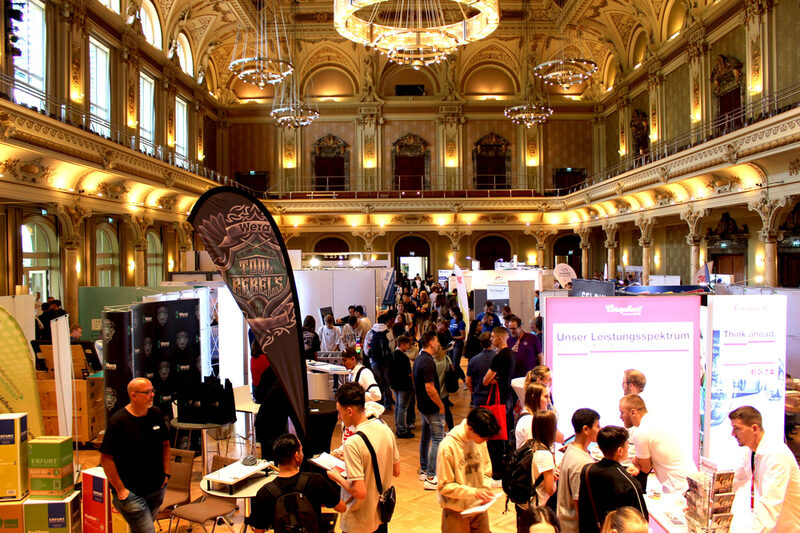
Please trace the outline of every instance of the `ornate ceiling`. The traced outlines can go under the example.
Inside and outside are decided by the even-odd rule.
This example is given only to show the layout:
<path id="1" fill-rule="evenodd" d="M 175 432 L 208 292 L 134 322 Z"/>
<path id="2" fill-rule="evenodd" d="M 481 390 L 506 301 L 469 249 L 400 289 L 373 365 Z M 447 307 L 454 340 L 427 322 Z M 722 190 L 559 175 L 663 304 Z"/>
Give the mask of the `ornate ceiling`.
<path id="1" fill-rule="evenodd" d="M 470 58 L 486 47 L 501 48 L 508 56 L 514 56 L 512 66 L 524 61 L 525 54 L 522 33 L 526 27 L 530 29 L 530 62 L 536 63 L 553 58 L 567 46 L 571 46 L 575 53 L 599 63 L 600 70 L 594 77 L 597 92 L 604 90 L 619 72 L 626 74 L 633 70 L 637 61 L 655 54 L 687 22 L 702 18 L 703 12 L 717 6 L 693 7 L 685 0 L 567 0 L 529 0 L 530 20 L 525 21 L 523 1 L 502 1 L 501 26 L 489 39 L 467 46 L 459 55 Z M 253 0 L 238 0 L 230 2 L 219 0 L 155 0 L 168 36 L 184 31 L 191 42 L 197 69 L 210 91 L 219 93 L 231 88 L 235 80 L 228 69 L 237 27 L 241 24 L 251 25 L 257 12 Z M 303 77 L 321 64 L 318 52 L 324 48 L 331 62 L 347 58 L 345 63 L 336 65 L 354 79 L 360 79 L 360 58 L 364 53 L 363 48 L 343 39 L 334 31 L 332 1 L 304 0 L 295 4 L 297 27 L 300 49 L 295 61 Z M 292 3 L 282 0 L 280 5 L 287 23 L 291 18 Z M 379 73 L 388 66 L 382 58 L 378 65 Z M 237 100 L 223 97 L 221 103 L 226 104 Z M 496 60 L 508 59 L 495 55 Z"/>

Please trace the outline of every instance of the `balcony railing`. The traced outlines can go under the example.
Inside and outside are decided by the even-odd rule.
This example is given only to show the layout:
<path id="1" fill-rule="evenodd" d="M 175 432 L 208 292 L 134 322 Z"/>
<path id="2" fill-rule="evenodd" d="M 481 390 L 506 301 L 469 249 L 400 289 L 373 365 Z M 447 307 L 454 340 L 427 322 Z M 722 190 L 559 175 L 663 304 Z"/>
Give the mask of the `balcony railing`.
<path id="1" fill-rule="evenodd" d="M 177 156 L 169 147 L 144 141 L 137 135 L 125 130 L 120 130 L 107 121 L 85 112 L 85 107 L 68 101 L 61 101 L 53 98 L 41 91 L 4 74 L 0 74 L 0 98 L 10 101 L 58 121 L 87 131 L 107 140 L 163 162 L 180 168 L 209 180 L 226 185 L 236 185 L 234 180 L 206 166 L 199 160 Z"/>

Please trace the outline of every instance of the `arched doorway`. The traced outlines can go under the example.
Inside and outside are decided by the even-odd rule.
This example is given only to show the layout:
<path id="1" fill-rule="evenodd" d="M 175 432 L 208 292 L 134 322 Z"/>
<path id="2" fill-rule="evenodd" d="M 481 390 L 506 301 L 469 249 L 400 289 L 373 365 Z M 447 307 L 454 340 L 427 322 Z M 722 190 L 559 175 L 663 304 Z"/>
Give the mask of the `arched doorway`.
<path id="1" fill-rule="evenodd" d="M 314 247 L 314 253 L 321 254 L 341 254 L 349 252 L 349 245 L 343 239 L 336 237 L 326 237 L 319 240 Z"/>
<path id="2" fill-rule="evenodd" d="M 509 189 L 511 182 L 510 178 L 511 172 L 511 153 L 509 141 L 497 134 L 492 132 L 479 139 L 474 145 L 473 152 L 473 161 L 475 177 L 475 188 L 488 190 Z"/>
<path id="3" fill-rule="evenodd" d="M 414 236 L 408 236 L 402 238 L 396 242 L 394 247 L 395 267 L 400 271 L 404 271 L 411 280 L 418 274 L 424 279 L 428 272 L 430 255 L 430 246 L 424 239 Z"/>
<path id="4" fill-rule="evenodd" d="M 579 276 L 581 272 L 581 263 L 580 236 L 574 235 L 564 235 L 560 237 L 555 241 L 553 249 L 553 254 L 555 258 L 555 264 L 564 263 L 569 264 Z"/>
<path id="5" fill-rule="evenodd" d="M 493 270 L 496 261 L 500 259 L 508 262 L 511 258 L 511 247 L 509 243 L 505 238 L 498 236 L 487 236 L 482 238 L 476 243 L 474 256 L 473 257 L 479 261 L 481 270 Z"/>
<path id="6" fill-rule="evenodd" d="M 421 137 L 412 133 L 407 133 L 392 144 L 393 184 L 395 190 L 425 190 L 429 188 L 428 178 L 430 163 L 430 154 L 429 143 Z"/>
<path id="7" fill-rule="evenodd" d="M 349 160 L 350 156 L 349 145 L 339 138 L 331 134 L 327 134 L 313 143 L 311 157 L 313 173 L 313 191 L 343 191 L 349 189 Z"/>

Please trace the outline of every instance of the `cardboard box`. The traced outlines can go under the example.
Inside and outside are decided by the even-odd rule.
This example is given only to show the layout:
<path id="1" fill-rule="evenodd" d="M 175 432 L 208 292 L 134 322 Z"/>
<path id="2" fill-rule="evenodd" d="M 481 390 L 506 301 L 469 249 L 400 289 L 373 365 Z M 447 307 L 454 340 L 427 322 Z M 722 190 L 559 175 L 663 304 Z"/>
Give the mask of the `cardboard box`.
<path id="1" fill-rule="evenodd" d="M 33 500 L 29 499 L 23 504 L 25 533 L 81 533 L 81 520 L 80 497 L 79 492 L 73 492 L 61 500 Z"/>
<path id="2" fill-rule="evenodd" d="M 71 437 L 57 436 L 42 436 L 28 441 L 28 467 L 34 469 L 45 468 L 56 469 L 66 467 L 73 464 L 73 442 Z"/>
<path id="3" fill-rule="evenodd" d="M 60 499 L 66 497 L 74 488 L 74 480 L 73 475 L 70 471 L 68 475 L 62 478 L 56 478 L 46 477 L 42 478 L 30 477 L 30 484 L 29 499 Z"/>
<path id="4" fill-rule="evenodd" d="M 28 479 L 27 414 L 23 413 L 0 414 L 0 499 L 11 499 L 18 500 L 24 498 L 28 490 Z"/>
<path id="5" fill-rule="evenodd" d="M 111 509 L 112 525 L 111 529 L 111 533 L 131 533 L 131 529 L 130 527 L 122 515 L 112 505 Z"/>
<path id="6" fill-rule="evenodd" d="M 94 467 L 82 471 L 82 511 L 83 533 L 109 533 L 111 529 L 111 496 L 108 483 L 102 467 Z"/>
<path id="7" fill-rule="evenodd" d="M 0 502 L 0 533 L 24 533 L 24 521 L 23 504 L 24 500 L 19 501 L 14 501 Z"/>

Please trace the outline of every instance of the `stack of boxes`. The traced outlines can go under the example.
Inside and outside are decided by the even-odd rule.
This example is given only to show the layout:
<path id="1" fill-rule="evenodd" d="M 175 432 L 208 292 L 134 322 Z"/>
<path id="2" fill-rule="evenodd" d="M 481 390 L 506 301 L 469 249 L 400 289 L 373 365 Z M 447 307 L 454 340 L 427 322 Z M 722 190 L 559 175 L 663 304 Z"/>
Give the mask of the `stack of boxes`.
<path id="1" fill-rule="evenodd" d="M 74 489 L 73 460 L 73 442 L 71 437 L 53 436 L 43 436 L 28 441 L 28 458 L 30 494 L 23 507 L 26 533 L 43 533 L 47 531 L 58 533 L 81 533 L 81 515 L 80 496 Z"/>
<path id="2" fill-rule="evenodd" d="M 24 533 L 23 505 L 28 492 L 27 415 L 23 413 L 0 414 L 0 533 Z"/>
<path id="3" fill-rule="evenodd" d="M 122 516 L 112 504 L 110 487 L 102 467 L 88 468 L 82 472 L 83 502 L 83 533 L 130 533 L 130 528 Z"/>
<path id="4" fill-rule="evenodd" d="M 687 507 L 686 517 L 690 533 L 728 533 L 733 518 L 732 509 L 735 493 L 733 489 L 734 471 L 702 471 L 687 477 L 689 489 L 686 495 Z"/>

